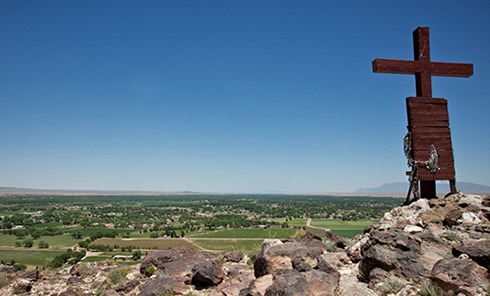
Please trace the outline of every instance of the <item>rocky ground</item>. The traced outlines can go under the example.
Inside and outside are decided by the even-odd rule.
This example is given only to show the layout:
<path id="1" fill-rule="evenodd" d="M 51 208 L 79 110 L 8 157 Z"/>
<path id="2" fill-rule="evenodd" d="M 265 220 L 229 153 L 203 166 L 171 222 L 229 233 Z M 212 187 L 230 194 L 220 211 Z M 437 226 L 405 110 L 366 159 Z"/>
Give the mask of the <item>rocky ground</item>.
<path id="1" fill-rule="evenodd" d="M 488 295 L 488 270 L 490 262 L 490 198 L 473 195 L 456 194 L 445 198 L 428 200 L 422 199 L 407 206 L 395 208 L 389 212 L 376 224 L 367 229 L 364 234 L 347 241 L 328 231 L 321 238 L 308 232 L 296 239 L 280 240 L 273 239 L 265 240 L 261 252 L 250 259 L 237 253 L 228 253 L 216 255 L 206 254 L 183 248 L 155 252 L 146 257 L 140 265 L 122 266 L 106 262 L 92 263 L 81 263 L 61 269 L 16 273 L 6 266 L 0 267 L 7 276 L 4 285 L 0 290 L 0 295 L 55 295 L 59 296 L 92 295 L 137 295 L 141 296 L 182 295 L 270 296 L 277 295 L 395 295 L 399 296 L 420 295 L 434 296 L 457 295 Z"/>

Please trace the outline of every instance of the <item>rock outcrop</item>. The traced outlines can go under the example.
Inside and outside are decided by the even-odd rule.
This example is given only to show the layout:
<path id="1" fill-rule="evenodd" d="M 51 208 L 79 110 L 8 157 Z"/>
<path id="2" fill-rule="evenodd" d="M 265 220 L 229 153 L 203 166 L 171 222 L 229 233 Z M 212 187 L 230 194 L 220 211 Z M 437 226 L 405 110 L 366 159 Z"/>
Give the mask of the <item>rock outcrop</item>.
<path id="1" fill-rule="evenodd" d="M 242 290 L 240 295 L 260 296 L 271 295 L 334 295 L 339 283 L 340 277 L 340 273 L 323 257 L 324 251 L 322 247 L 310 247 L 299 242 L 291 241 L 283 242 L 279 240 L 266 240 L 263 245 L 261 252 L 256 256 L 254 263 L 254 272 L 257 279 L 250 284 L 249 288 Z M 268 286 L 263 286 L 265 282 Z"/>
<path id="2" fill-rule="evenodd" d="M 398 282 L 400 287 L 409 285 L 419 290 L 421 282 L 430 279 L 431 285 L 448 295 L 487 295 L 488 277 L 488 269 L 490 262 L 490 224 L 487 218 L 489 210 L 487 199 L 474 195 L 455 194 L 445 198 L 429 200 L 423 199 L 417 201 L 408 206 L 396 208 L 384 215 L 379 224 L 374 225 L 347 251 L 351 258 L 359 261 L 359 273 L 360 279 L 367 282 L 371 288 L 379 293 L 383 294 L 381 287 L 390 282 Z"/>

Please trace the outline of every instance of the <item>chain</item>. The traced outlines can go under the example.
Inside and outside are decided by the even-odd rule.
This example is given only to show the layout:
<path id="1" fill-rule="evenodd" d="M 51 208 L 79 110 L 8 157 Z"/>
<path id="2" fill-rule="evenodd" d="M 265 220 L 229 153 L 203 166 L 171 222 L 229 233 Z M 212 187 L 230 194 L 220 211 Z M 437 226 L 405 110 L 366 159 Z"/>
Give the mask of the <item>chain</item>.
<path id="1" fill-rule="evenodd" d="M 409 131 L 404 138 L 404 152 L 407 159 L 407 164 L 411 169 L 409 177 L 409 182 L 410 184 L 409 189 L 405 203 L 409 203 L 410 195 L 413 191 L 414 199 L 419 200 L 418 180 L 418 169 L 419 165 L 423 165 L 428 169 L 431 174 L 434 174 L 441 169 L 438 166 L 438 154 L 435 147 L 432 143 L 429 148 L 429 159 L 426 161 L 418 161 L 412 158 L 412 135 Z"/>

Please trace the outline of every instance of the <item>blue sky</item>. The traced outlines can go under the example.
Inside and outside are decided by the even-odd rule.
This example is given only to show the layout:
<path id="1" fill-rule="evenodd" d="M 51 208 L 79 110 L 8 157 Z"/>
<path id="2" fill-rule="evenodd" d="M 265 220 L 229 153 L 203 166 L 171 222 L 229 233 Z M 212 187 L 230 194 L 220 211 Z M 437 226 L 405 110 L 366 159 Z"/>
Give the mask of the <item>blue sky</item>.
<path id="1" fill-rule="evenodd" d="M 488 120 L 490 80 L 490 30 L 490 1 L 108 1 L 0 1 L 0 185 L 36 188 L 229 192 L 340 192 L 405 180 L 406 163 L 402 149 L 402 139 L 406 132 L 405 97 L 415 95 L 414 76 L 371 73 L 371 61 L 376 58 L 413 59 L 412 32 L 417 26 L 429 26 L 431 35 L 431 57 L 433 61 L 475 63 L 475 74 L 470 79 L 433 77 L 433 96 L 448 98 L 457 176 L 457 180 L 490 185 L 490 124 Z"/>

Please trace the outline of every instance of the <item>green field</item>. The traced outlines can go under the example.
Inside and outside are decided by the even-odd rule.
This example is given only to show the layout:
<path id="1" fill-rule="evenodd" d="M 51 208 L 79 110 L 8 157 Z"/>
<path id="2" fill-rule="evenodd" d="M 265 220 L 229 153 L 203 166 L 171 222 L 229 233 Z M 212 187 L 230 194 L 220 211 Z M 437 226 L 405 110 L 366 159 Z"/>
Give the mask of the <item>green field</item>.
<path id="1" fill-rule="evenodd" d="M 295 219 L 287 221 L 288 225 L 292 227 L 297 226 L 306 226 L 307 219 Z"/>
<path id="2" fill-rule="evenodd" d="M 93 256 L 85 257 L 83 260 L 83 262 L 96 262 L 100 261 L 109 260 L 111 259 L 113 255 L 132 255 L 132 253 L 124 252 L 125 253 L 119 252 L 103 252 L 103 253 Z M 138 261 L 133 261 L 136 262 Z"/>
<path id="3" fill-rule="evenodd" d="M 219 251 L 228 251 L 247 252 L 247 253 L 260 250 L 263 240 L 236 240 L 232 239 L 226 240 L 222 239 L 218 240 L 206 239 L 200 239 L 198 240 L 193 240 L 193 243 L 203 248 L 208 250 Z"/>
<path id="4" fill-rule="evenodd" d="M 37 250 L 0 250 L 0 259 L 7 261 L 15 260 L 16 262 L 21 263 L 28 265 L 44 265 L 48 262 L 52 260 L 56 256 L 61 254 L 65 251 Z"/>
<path id="5" fill-rule="evenodd" d="M 332 220 L 314 219 L 311 224 L 312 226 L 326 228 L 333 230 L 361 229 L 362 228 L 363 229 L 371 225 L 377 221 L 369 220 L 348 221 L 336 220 Z"/>
<path id="6" fill-rule="evenodd" d="M 116 239 L 108 238 L 102 238 L 96 240 L 91 244 L 97 245 L 120 246 L 132 246 L 136 248 L 143 249 L 158 249 L 162 250 L 180 246 L 184 247 L 193 248 L 197 247 L 187 240 L 175 238 L 171 239 L 162 238 L 154 239 L 126 239 L 114 238 Z"/>
<path id="7" fill-rule="evenodd" d="M 283 228 L 271 228 L 269 229 L 233 229 L 204 233 L 197 234 L 193 234 L 188 236 L 190 238 L 252 238 L 287 238 L 295 234 L 297 230 L 293 229 Z"/>
<path id="8" fill-rule="evenodd" d="M 57 236 L 43 236 L 39 239 L 34 240 L 34 247 L 32 248 L 37 248 L 39 241 L 43 240 L 49 244 L 49 248 L 70 248 L 76 245 L 81 240 L 75 239 L 70 235 L 59 235 Z"/>
<path id="9" fill-rule="evenodd" d="M 93 256 L 87 257 L 82 260 L 84 262 L 96 262 L 103 261 L 111 259 L 111 255 L 99 255 L 97 256 Z"/>
<path id="10" fill-rule="evenodd" d="M 57 236 L 43 236 L 40 238 L 33 241 L 34 244 L 32 248 L 36 249 L 40 240 L 44 241 L 48 243 L 50 248 L 58 249 L 61 248 L 68 248 L 74 246 L 80 241 L 75 239 L 69 235 L 59 235 Z M 14 247 L 17 241 L 22 242 L 27 239 L 31 239 L 30 235 L 19 240 L 15 235 L 0 234 L 0 246 L 5 246 Z"/>
<path id="11" fill-rule="evenodd" d="M 345 221 L 339 220 L 313 220 L 311 225 L 315 227 L 319 227 L 329 229 L 334 233 L 342 237 L 351 238 L 357 234 L 362 233 L 366 227 L 371 225 L 376 222 L 372 220 Z M 318 234 L 320 234 L 322 231 L 315 230 L 314 228 L 308 228 L 308 230 Z"/>
<path id="12" fill-rule="evenodd" d="M 3 234 L 0 233 L 0 246 L 15 246 L 15 242 L 17 241 L 17 237 L 15 235 L 11 235 Z M 21 239 L 20 241 L 22 241 Z"/>

